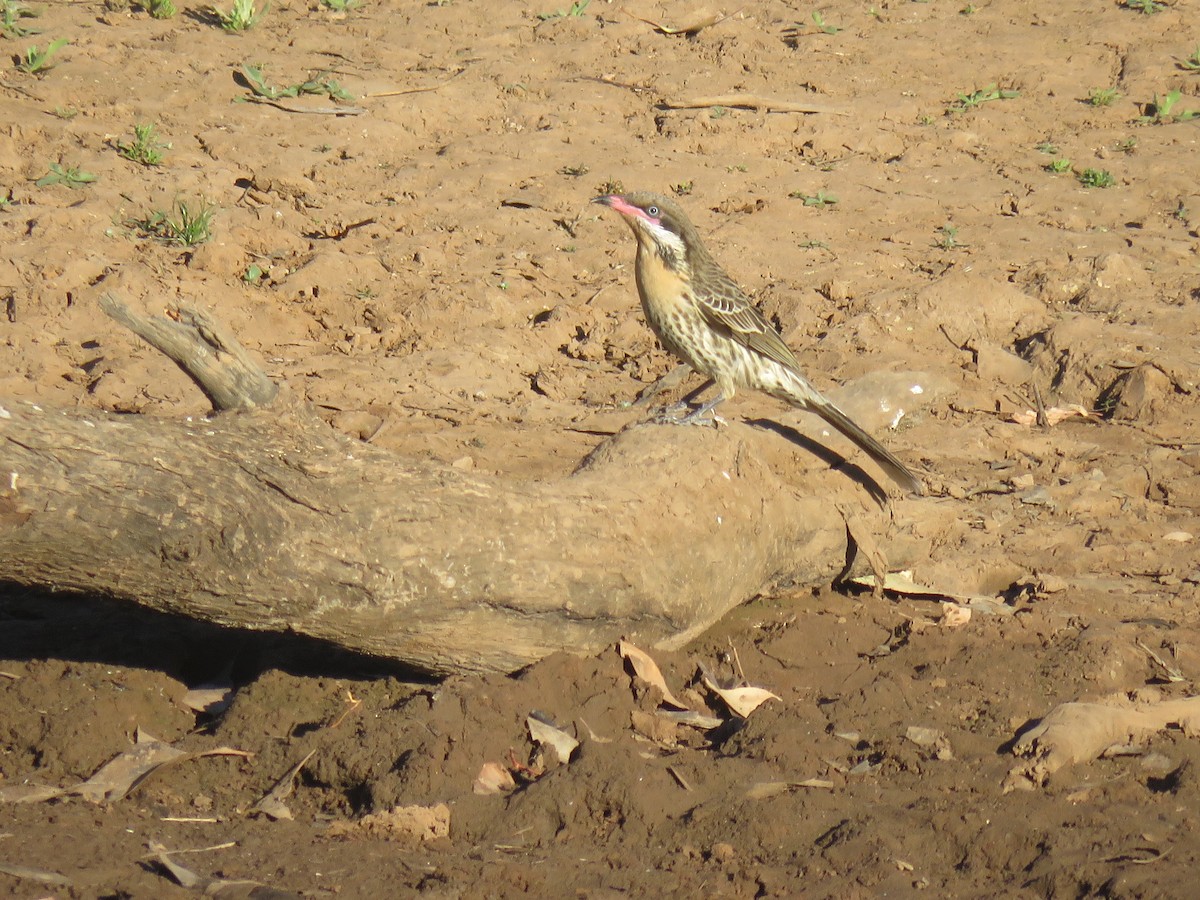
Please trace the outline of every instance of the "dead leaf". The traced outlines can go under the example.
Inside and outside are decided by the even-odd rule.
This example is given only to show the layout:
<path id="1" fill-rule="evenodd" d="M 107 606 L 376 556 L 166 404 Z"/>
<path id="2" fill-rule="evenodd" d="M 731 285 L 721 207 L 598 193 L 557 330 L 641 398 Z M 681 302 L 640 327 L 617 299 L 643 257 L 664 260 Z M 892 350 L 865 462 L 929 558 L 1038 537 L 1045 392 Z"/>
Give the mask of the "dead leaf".
<path id="1" fill-rule="evenodd" d="M 802 788 L 832 790 L 835 786 L 834 782 L 828 780 L 812 778 L 801 781 L 790 781 L 762 782 L 752 785 L 745 795 L 747 799 L 755 800 L 766 799 L 786 792 L 794 788 Z"/>
<path id="2" fill-rule="evenodd" d="M 694 36 L 704 29 L 720 23 L 739 13 L 745 7 L 740 7 L 729 15 L 713 14 L 702 11 L 696 13 L 696 17 L 690 24 L 671 27 L 633 14 L 623 8 L 619 10 L 634 19 L 649 25 L 662 34 L 669 36 L 683 35 L 688 36 Z"/>
<path id="3" fill-rule="evenodd" d="M 0 874 L 5 874 L 15 878 L 33 881 L 43 884 L 65 887 L 73 886 L 73 881 L 68 877 L 53 871 L 23 866 L 0 863 Z"/>
<path id="4" fill-rule="evenodd" d="M 183 704 L 190 709 L 210 715 L 217 716 L 226 711 L 232 702 L 235 693 L 232 684 L 204 684 L 187 691 L 182 700 Z"/>
<path id="5" fill-rule="evenodd" d="M 713 679 L 705 671 L 703 678 L 705 685 L 720 697 L 729 709 L 736 715 L 742 718 L 746 718 L 763 703 L 772 699 L 782 702 L 781 698 L 763 688 L 748 686 L 725 689 L 719 687 Z"/>
<path id="6" fill-rule="evenodd" d="M 812 114 L 850 115 L 851 111 L 844 108 L 802 101 L 793 101 L 746 93 L 736 93 L 724 95 L 702 96 L 681 100 L 662 100 L 662 106 L 676 110 L 720 107 L 725 108 L 743 108 L 773 112 Z"/>
<path id="7" fill-rule="evenodd" d="M 1052 407 L 1044 410 L 1045 420 L 1048 426 L 1052 427 L 1068 419 L 1077 417 L 1088 420 L 1100 418 L 1097 414 L 1078 404 L 1068 404 L 1062 407 Z M 1028 427 L 1037 423 L 1038 419 L 1037 411 L 1027 409 L 1019 412 L 1014 412 L 1010 417 L 1010 421 Z"/>
<path id="8" fill-rule="evenodd" d="M 690 710 L 658 710 L 656 716 L 680 724 L 705 730 L 711 730 L 725 724 L 724 720 L 719 718 Z"/>
<path id="9" fill-rule="evenodd" d="M 103 766 L 86 781 L 72 787 L 64 788 L 26 784 L 0 790 L 0 802 L 29 803 L 65 796 L 77 795 L 93 803 L 114 802 L 123 798 L 160 767 L 173 763 L 220 755 L 231 755 L 249 757 L 254 754 L 226 747 L 200 751 L 181 751 L 161 741 L 139 728 L 134 746 L 115 757 Z"/>
<path id="10" fill-rule="evenodd" d="M 1062 704 L 1051 711 L 1035 726 L 1015 740 L 1012 747 L 1014 755 L 1027 757 L 1030 761 L 1010 771 L 1004 782 L 1004 790 L 1028 789 L 1045 784 L 1050 775 L 1066 766 L 1098 758 L 1110 747 L 1145 740 L 1156 732 L 1171 726 L 1180 727 L 1188 737 L 1200 736 L 1200 696 L 1145 703 L 1131 701 L 1122 693 L 1100 702 L 1076 702 Z"/>
<path id="11" fill-rule="evenodd" d="M 747 686 L 725 690 L 713 688 L 734 714 L 744 718 L 748 716 L 763 703 L 771 699 L 783 702 L 780 697 L 765 689 L 756 687 Z"/>
<path id="12" fill-rule="evenodd" d="M 488 795 L 506 793 L 515 789 L 516 783 L 510 771 L 501 764 L 494 762 L 485 762 L 482 767 L 473 784 L 473 792 L 478 795 Z"/>
<path id="13" fill-rule="evenodd" d="M 539 744 L 552 746 L 557 754 L 559 761 L 565 763 L 569 761 L 572 753 L 579 745 L 579 741 L 564 731 L 533 716 L 528 716 L 526 722 L 527 727 L 533 740 Z"/>
<path id="14" fill-rule="evenodd" d="M 315 749 L 308 753 L 285 773 L 273 786 L 270 791 L 251 808 L 250 813 L 262 813 L 274 820 L 292 820 L 293 816 L 290 810 L 283 801 L 293 792 L 295 779 L 304 766 L 315 753 Z"/>
<path id="15" fill-rule="evenodd" d="M 588 739 L 594 742 L 604 744 L 612 742 L 612 738 L 603 738 L 597 735 L 587 722 L 580 717 L 578 721 L 587 733 Z"/>
<path id="16" fill-rule="evenodd" d="M 648 713 L 641 710 L 632 710 L 631 715 L 631 725 L 636 733 L 664 747 L 673 748 L 678 745 L 678 732 L 679 724 L 670 717 Z"/>
<path id="17" fill-rule="evenodd" d="M 1011 615 L 1015 610 L 1006 604 L 991 597 L 963 594 L 915 582 L 910 569 L 886 574 L 883 584 L 884 590 L 908 596 L 950 599 L 961 606 L 982 613 Z M 870 575 L 849 579 L 852 583 L 874 589 L 877 580 Z"/>
<path id="18" fill-rule="evenodd" d="M 152 854 L 150 858 L 159 864 L 176 883 L 185 888 L 219 900 L 242 900 L 242 898 L 269 897 L 273 900 L 300 900 L 301 895 L 273 888 L 259 882 L 248 880 L 228 880 L 204 876 L 172 860 L 166 848 L 156 843 L 152 843 L 148 846 Z"/>
<path id="19" fill-rule="evenodd" d="M 687 706 L 675 698 L 667 686 L 664 678 L 658 666 L 650 656 L 635 646 L 625 641 L 620 641 L 618 645 L 618 651 L 632 666 L 637 677 L 659 690 L 665 703 L 685 711 Z"/>

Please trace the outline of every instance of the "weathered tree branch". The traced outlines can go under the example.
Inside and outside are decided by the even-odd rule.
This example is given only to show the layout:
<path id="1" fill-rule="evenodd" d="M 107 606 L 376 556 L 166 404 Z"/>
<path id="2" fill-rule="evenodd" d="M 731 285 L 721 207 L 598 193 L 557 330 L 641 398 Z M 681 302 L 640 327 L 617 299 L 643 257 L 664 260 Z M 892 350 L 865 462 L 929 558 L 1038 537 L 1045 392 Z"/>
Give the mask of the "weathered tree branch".
<path id="1" fill-rule="evenodd" d="M 246 410 L 269 405 L 279 390 L 239 341 L 204 311 L 189 307 L 181 307 L 172 311 L 170 318 L 144 315 L 134 311 L 114 296 L 107 294 L 100 297 L 99 306 L 108 316 L 128 328 L 176 363 L 197 385 L 208 398 L 216 411 Z"/>
<path id="2" fill-rule="evenodd" d="M 635 425 L 603 444 L 569 478 L 525 484 L 407 460 L 336 434 L 303 405 L 281 398 L 272 407 L 197 421 L 173 421 L 7 403 L 0 410 L 0 578 L 23 585 L 96 593 L 231 626 L 301 632 L 437 673 L 514 669 L 557 650 L 591 651 L 625 634 L 649 644 L 678 645 L 775 581 L 827 584 L 844 565 L 847 505 L 870 510 L 846 475 L 825 469 L 768 430 L 738 423 L 722 429 Z M 216 338 L 214 354 L 168 328 L 178 356 L 198 355 L 206 367 L 221 368 L 232 344 L 210 324 L 192 317 L 192 327 Z M 217 406 L 242 393 L 259 399 L 238 376 L 235 388 L 211 393 Z M 796 472 L 798 458 L 820 471 Z"/>

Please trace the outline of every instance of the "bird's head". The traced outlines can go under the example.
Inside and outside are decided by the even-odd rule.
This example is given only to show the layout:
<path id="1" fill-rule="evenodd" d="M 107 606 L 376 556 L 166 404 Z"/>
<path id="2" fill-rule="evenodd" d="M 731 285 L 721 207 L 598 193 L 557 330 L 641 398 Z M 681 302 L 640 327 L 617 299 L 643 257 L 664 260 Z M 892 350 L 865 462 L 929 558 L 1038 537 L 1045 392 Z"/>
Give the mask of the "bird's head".
<path id="1" fill-rule="evenodd" d="M 671 198 L 647 192 L 636 192 L 622 195 L 612 194 L 594 198 L 592 202 L 606 206 L 620 213 L 638 240 L 640 250 L 656 253 L 670 269 L 680 269 L 691 264 L 691 256 L 705 252 L 697 232 L 681 208 Z"/>

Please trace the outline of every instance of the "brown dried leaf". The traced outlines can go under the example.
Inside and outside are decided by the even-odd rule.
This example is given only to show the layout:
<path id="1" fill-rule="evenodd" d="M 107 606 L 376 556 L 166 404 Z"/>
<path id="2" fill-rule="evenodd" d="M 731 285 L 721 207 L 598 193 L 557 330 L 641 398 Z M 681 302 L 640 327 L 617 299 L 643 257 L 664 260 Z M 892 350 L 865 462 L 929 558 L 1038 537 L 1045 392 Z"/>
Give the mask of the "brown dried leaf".
<path id="1" fill-rule="evenodd" d="M 15 878 L 34 881 L 39 883 L 63 887 L 70 887 L 74 884 L 70 878 L 54 871 L 16 865 L 0 863 L 0 874 L 8 875 Z"/>
<path id="2" fill-rule="evenodd" d="M 1097 414 L 1078 404 L 1068 404 L 1063 407 L 1052 407 L 1044 410 L 1046 424 L 1052 427 L 1070 418 L 1099 419 Z M 1029 409 L 1013 413 L 1010 417 L 1010 421 L 1028 427 L 1037 423 L 1038 419 L 1036 411 Z"/>
<path id="3" fill-rule="evenodd" d="M 740 717 L 745 718 L 763 703 L 771 699 L 782 701 L 780 697 L 763 688 L 747 686 L 726 689 L 722 688 L 705 671 L 703 678 L 705 685 L 722 699 L 731 712 Z"/>
<path id="4" fill-rule="evenodd" d="M 721 726 L 725 723 L 723 719 L 690 710 L 659 710 L 656 715 L 673 722 L 705 730 L 711 730 Z"/>
<path id="5" fill-rule="evenodd" d="M 778 700 L 782 702 L 780 697 L 765 689 L 756 687 L 748 686 L 730 689 L 713 689 L 734 714 L 744 718 L 748 716 L 763 703 L 769 700 Z"/>
<path id="6" fill-rule="evenodd" d="M 664 678 L 658 666 L 650 656 L 635 646 L 625 641 L 620 641 L 618 645 L 618 651 L 632 666 L 637 677 L 654 687 L 658 688 L 665 702 L 679 709 L 684 710 L 689 709 L 686 705 L 676 699 L 667 686 Z"/>
<path id="7" fill-rule="evenodd" d="M 294 765 L 273 785 L 272 789 L 251 808 L 250 813 L 262 813 L 274 820 L 282 819 L 291 820 L 293 816 L 289 809 L 283 801 L 293 792 L 295 779 L 304 766 L 315 753 L 315 749 L 308 753 Z"/>
<path id="8" fill-rule="evenodd" d="M 103 766 L 86 781 L 70 788 L 59 788 L 35 785 L 22 785 L 0 790 L 0 802 L 30 803 L 71 795 L 80 796 L 93 803 L 118 801 L 123 798 L 156 770 L 167 764 L 217 755 L 253 756 L 246 752 L 227 747 L 191 752 L 179 750 L 138 729 L 135 746 L 120 754 Z"/>
<path id="9" fill-rule="evenodd" d="M 181 886 L 218 900 L 240 900 L 244 898 L 269 897 L 273 900 L 299 900 L 301 895 L 273 888 L 259 882 L 248 880 L 227 880 L 201 875 L 171 859 L 169 853 L 164 846 L 152 842 L 149 846 L 154 860 L 159 863 L 172 879 Z"/>
<path id="10" fill-rule="evenodd" d="M 633 14 L 623 8 L 619 10 L 632 18 L 649 25 L 662 34 L 669 36 L 682 35 L 692 37 L 704 29 L 720 23 L 739 13 L 745 7 L 740 7 L 729 15 L 711 14 L 706 11 L 697 11 L 693 20 L 688 24 L 680 26 L 669 26 Z"/>
<path id="11" fill-rule="evenodd" d="M 526 721 L 527 727 L 533 740 L 542 745 L 551 745 L 555 750 L 560 762 L 568 762 L 573 752 L 579 745 L 579 741 L 569 734 L 558 728 L 532 716 L 528 716 Z"/>
<path id="12" fill-rule="evenodd" d="M 1011 770 L 1005 780 L 1004 791 L 1042 786 L 1051 774 L 1066 766 L 1098 758 L 1111 746 L 1145 740 L 1156 732 L 1171 726 L 1179 727 L 1189 737 L 1200 735 L 1200 697 L 1191 697 L 1148 703 L 1131 702 L 1125 695 L 1119 694 L 1098 703 L 1075 702 L 1062 704 L 1051 711 L 1034 727 L 1020 736 L 1013 744 L 1013 755 L 1028 757 L 1030 761 Z"/>
<path id="13" fill-rule="evenodd" d="M 631 725 L 636 733 L 662 746 L 669 748 L 675 748 L 678 744 L 678 733 L 679 725 L 673 718 L 654 714 L 639 710 L 632 710 L 631 715 Z"/>
<path id="14" fill-rule="evenodd" d="M 195 711 L 215 716 L 225 712 L 232 702 L 235 693 L 232 684 L 205 684 L 187 691 L 182 700 L 184 706 Z"/>
<path id="15" fill-rule="evenodd" d="M 747 799 L 755 800 L 766 799 L 784 793 L 793 788 L 805 788 L 831 790 L 836 786 L 833 782 L 823 779 L 812 778 L 801 781 L 760 782 L 752 785 L 745 795 Z"/>
<path id="16" fill-rule="evenodd" d="M 510 771 L 500 763 L 492 762 L 486 762 L 482 767 L 473 784 L 473 792 L 478 795 L 486 795 L 506 793 L 515 789 L 516 783 Z"/>

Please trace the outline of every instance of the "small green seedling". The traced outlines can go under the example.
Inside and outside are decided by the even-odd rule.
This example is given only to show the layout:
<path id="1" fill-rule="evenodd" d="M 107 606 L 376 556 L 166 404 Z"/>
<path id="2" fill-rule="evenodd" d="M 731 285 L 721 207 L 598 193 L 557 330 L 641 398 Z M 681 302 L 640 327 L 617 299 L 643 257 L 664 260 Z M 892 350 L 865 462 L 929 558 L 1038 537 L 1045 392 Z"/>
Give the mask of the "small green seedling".
<path id="1" fill-rule="evenodd" d="M 1116 184 L 1116 180 L 1108 171 L 1088 168 L 1078 173 L 1077 178 L 1080 184 L 1086 188 L 1105 188 L 1110 187 Z"/>
<path id="2" fill-rule="evenodd" d="M 1166 4 L 1152 0 L 1121 0 L 1120 5 L 1124 8 L 1136 11 L 1146 15 L 1151 15 L 1159 12 L 1166 8 Z"/>
<path id="3" fill-rule="evenodd" d="M 1043 168 L 1055 174 L 1060 174 L 1070 170 L 1072 164 L 1070 159 L 1062 158 L 1053 160 Z"/>
<path id="4" fill-rule="evenodd" d="M 589 167 L 585 164 L 581 164 L 577 166 L 564 166 L 559 169 L 559 174 L 571 177 L 580 177 L 589 173 Z"/>
<path id="5" fill-rule="evenodd" d="M 242 280 L 247 284 L 253 286 L 259 285 L 265 273 L 261 267 L 256 264 L 250 264 L 244 273 Z"/>
<path id="6" fill-rule="evenodd" d="M 1185 122 L 1200 118 L 1200 111 L 1191 110 L 1173 111 L 1183 96 L 1181 90 L 1174 90 L 1161 97 L 1155 94 L 1151 103 L 1145 105 L 1144 114 L 1136 119 L 1137 123 L 1150 124 L 1163 124 Z"/>
<path id="7" fill-rule="evenodd" d="M 968 94 L 959 94 L 956 99 L 949 103 L 949 111 L 958 112 L 974 109 L 988 102 L 1011 99 L 1019 97 L 1019 91 L 998 88 L 997 84 L 992 84 L 982 89 L 978 89 Z"/>
<path id="8" fill-rule="evenodd" d="M 826 23 L 822 15 L 819 11 L 812 12 L 812 21 L 819 31 L 824 34 L 831 35 L 840 32 L 843 28 Z"/>
<path id="9" fill-rule="evenodd" d="M 1059 151 L 1058 147 L 1051 141 L 1046 141 L 1037 145 L 1035 149 L 1039 152 L 1050 155 L 1056 155 Z"/>
<path id="10" fill-rule="evenodd" d="M 184 201 L 176 201 L 174 214 L 161 210 L 154 211 L 147 218 L 130 220 L 129 224 L 145 236 L 155 238 L 169 244 L 176 244 L 188 247 L 195 246 L 209 240 L 212 235 L 212 221 L 216 211 L 215 207 L 201 200 L 198 206 L 190 205 Z"/>
<path id="11" fill-rule="evenodd" d="M 672 192 L 679 196 L 687 196 L 691 194 L 693 189 L 693 182 L 689 180 L 671 185 Z"/>
<path id="12" fill-rule="evenodd" d="M 575 0 L 568 9 L 560 9 L 554 12 L 537 14 L 537 18 L 542 21 L 546 21 L 570 17 L 581 17 L 584 13 L 590 4 L 590 0 Z"/>
<path id="13" fill-rule="evenodd" d="M 51 114 L 58 118 L 66 121 L 70 121 L 79 115 L 79 109 L 72 107 L 64 107 L 60 105 L 55 107 Z"/>
<path id="14" fill-rule="evenodd" d="M 1189 72 L 1200 73 L 1200 46 L 1198 46 L 1189 57 L 1178 61 L 1178 67 L 1183 70 Z"/>
<path id="15" fill-rule="evenodd" d="M 1098 88 L 1090 90 L 1087 100 L 1089 104 L 1095 107 L 1106 107 L 1111 105 L 1121 95 L 1116 87 L 1111 88 Z"/>
<path id="16" fill-rule="evenodd" d="M 959 249 L 967 246 L 959 241 L 957 237 L 959 231 L 958 227 L 947 224 L 942 226 L 938 230 L 941 237 L 935 242 L 935 246 L 944 250 L 950 250 Z"/>
<path id="17" fill-rule="evenodd" d="M 617 180 L 609 180 L 598 185 L 596 191 L 598 195 L 602 195 L 623 194 L 625 190 L 622 183 Z"/>
<path id="18" fill-rule="evenodd" d="M 54 67 L 55 63 L 51 62 L 51 58 L 63 47 L 69 44 L 69 40 L 61 38 L 51 42 L 43 51 L 35 45 L 29 47 L 18 63 L 18 69 L 28 74 L 39 75 Z"/>
<path id="19" fill-rule="evenodd" d="M 790 198 L 803 200 L 803 206 L 823 209 L 836 204 L 839 200 L 834 196 L 819 190 L 815 195 L 807 195 L 800 191 L 794 191 L 789 194 Z"/>
<path id="20" fill-rule="evenodd" d="M 167 19 L 171 18 L 176 14 L 177 10 L 172 0 L 138 0 L 137 5 L 155 19 Z"/>
<path id="21" fill-rule="evenodd" d="M 40 33 L 38 29 L 26 28 L 21 23 L 22 19 L 38 17 L 39 13 L 12 0 L 4 0 L 0 9 L 0 29 L 7 38 L 21 38 Z"/>
<path id="22" fill-rule="evenodd" d="M 34 183 L 40 187 L 62 184 L 74 189 L 98 180 L 97 176 L 78 167 L 64 167 L 58 163 L 51 163 L 49 173 L 38 180 Z"/>
<path id="23" fill-rule="evenodd" d="M 1171 213 L 1172 217 L 1181 222 L 1187 224 L 1190 219 L 1190 210 L 1187 208 L 1183 199 L 1178 199 L 1176 208 Z"/>
<path id="24" fill-rule="evenodd" d="M 1138 144 L 1138 140 L 1136 136 L 1131 136 L 1116 143 L 1113 148 L 1118 151 L 1127 154 L 1132 154 L 1137 148 Z"/>
<path id="25" fill-rule="evenodd" d="M 959 15 L 966 16 L 972 15 L 977 11 L 977 7 L 973 4 L 969 3 L 959 10 Z"/>
<path id="26" fill-rule="evenodd" d="M 264 100 L 272 100 L 297 97 L 301 95 L 326 95 L 335 100 L 354 100 L 353 95 L 341 87 L 337 80 L 321 77 L 317 74 L 311 75 L 308 81 L 283 88 L 277 88 L 267 85 L 261 67 L 243 64 L 242 71 L 247 86 L 254 96 L 238 99 L 243 102 L 250 101 L 260 98 Z"/>
<path id="27" fill-rule="evenodd" d="M 339 13 L 343 13 L 352 11 L 360 5 L 359 0 L 321 0 L 322 5 L 331 11 Z"/>
<path id="28" fill-rule="evenodd" d="M 710 118 L 715 119 L 719 119 L 725 117 L 729 111 L 725 106 L 715 106 L 710 109 Z"/>
<path id="29" fill-rule="evenodd" d="M 0 209 L 5 209 L 14 203 L 13 195 L 10 188 L 0 195 Z"/>
<path id="30" fill-rule="evenodd" d="M 163 160 L 163 150 L 170 149 L 171 145 L 160 141 L 155 131 L 155 126 L 150 123 L 134 125 L 134 140 L 129 143 L 118 142 L 116 146 L 120 155 L 132 161 L 148 166 L 158 166 Z"/>
<path id="31" fill-rule="evenodd" d="M 211 10 L 212 14 L 217 18 L 224 30 L 238 33 L 246 31 L 254 27 L 260 19 L 269 9 L 269 4 L 265 4 L 261 10 L 257 9 L 254 0 L 233 0 L 233 5 L 229 14 L 214 6 Z"/>

